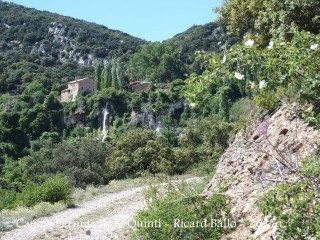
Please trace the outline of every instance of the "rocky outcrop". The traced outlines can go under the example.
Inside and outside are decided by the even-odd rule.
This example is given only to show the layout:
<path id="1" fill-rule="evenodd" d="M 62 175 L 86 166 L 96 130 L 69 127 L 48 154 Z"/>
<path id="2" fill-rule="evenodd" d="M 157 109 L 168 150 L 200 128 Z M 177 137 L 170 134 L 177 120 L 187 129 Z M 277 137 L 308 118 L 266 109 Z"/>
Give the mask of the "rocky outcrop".
<path id="1" fill-rule="evenodd" d="M 87 116 L 87 114 L 85 108 L 82 106 L 78 106 L 75 110 L 74 112 L 70 113 L 69 114 L 64 116 L 64 123 L 68 125 L 74 125 L 82 127 L 85 127 L 88 121 Z"/>
<path id="2" fill-rule="evenodd" d="M 130 121 L 130 125 L 137 127 L 137 126 L 141 126 L 147 129 L 150 129 L 156 131 L 156 129 L 162 128 L 161 127 L 161 121 L 160 117 L 155 117 L 153 113 L 150 111 L 143 111 L 139 112 L 135 111 L 132 111 Z"/>
<path id="3" fill-rule="evenodd" d="M 183 101 L 179 101 L 171 104 L 166 108 L 163 109 L 161 115 L 157 116 L 155 116 L 154 112 L 155 110 L 150 107 L 148 108 L 143 108 L 139 111 L 132 111 L 131 114 L 130 121 L 130 125 L 135 126 L 133 127 L 141 126 L 147 129 L 153 130 L 154 132 L 159 133 L 162 129 L 163 127 L 161 122 L 161 118 L 169 111 L 170 111 L 172 115 L 179 114 L 179 111 L 183 111 L 184 106 L 184 102 Z"/>
<path id="4" fill-rule="evenodd" d="M 225 187 L 226 192 L 231 198 L 230 202 L 233 216 L 237 221 L 237 229 L 221 239 L 271 239 L 270 236 L 275 236 L 276 226 L 271 223 L 256 207 L 256 202 L 262 195 L 273 187 L 278 182 L 285 180 L 294 180 L 295 176 L 291 171 L 300 165 L 302 160 L 313 153 L 320 139 L 320 133 L 307 125 L 303 120 L 299 118 L 295 112 L 293 107 L 283 106 L 276 111 L 271 116 L 267 116 L 238 133 L 230 146 L 220 159 L 216 169 L 216 174 L 210 182 L 204 192 L 205 196 L 209 196 L 221 185 Z"/>
<path id="5" fill-rule="evenodd" d="M 82 55 L 78 52 L 76 52 L 77 46 L 76 40 L 71 38 L 66 35 L 68 35 L 66 30 L 68 27 L 60 23 L 52 22 L 49 28 L 48 33 L 53 36 L 53 43 L 55 43 L 57 48 L 59 45 L 59 50 L 58 52 L 60 61 L 63 62 L 68 61 L 66 60 L 71 59 L 79 64 L 84 65 L 93 65 L 97 61 L 103 61 L 103 59 L 93 57 L 93 55 L 91 54 Z M 42 43 L 39 47 L 35 46 L 32 51 L 35 52 L 40 52 L 43 54 L 47 54 Z M 76 37 L 77 36 L 84 31 L 80 27 L 73 30 Z"/>

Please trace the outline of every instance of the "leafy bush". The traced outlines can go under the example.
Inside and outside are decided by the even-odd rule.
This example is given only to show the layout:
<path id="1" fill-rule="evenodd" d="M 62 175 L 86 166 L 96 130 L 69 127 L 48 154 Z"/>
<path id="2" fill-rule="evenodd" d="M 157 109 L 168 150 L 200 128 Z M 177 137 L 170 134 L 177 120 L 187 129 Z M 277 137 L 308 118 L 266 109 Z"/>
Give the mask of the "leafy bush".
<path id="1" fill-rule="evenodd" d="M 5 189 L 0 188 L 0 210 L 5 209 L 9 209 L 14 208 L 18 206 L 22 206 L 31 207 L 41 202 L 47 202 L 54 203 L 62 201 L 65 203 L 70 203 L 70 196 L 72 189 L 71 185 L 69 181 L 66 177 L 60 176 L 55 176 L 47 179 L 41 184 L 34 182 L 29 180 L 23 183 L 20 183 L 19 192 L 11 190 Z"/>
<path id="2" fill-rule="evenodd" d="M 150 131 L 136 130 L 132 130 L 123 136 L 114 143 L 112 154 L 107 158 L 106 163 L 110 176 L 117 178 L 123 178 L 129 176 L 138 176 L 145 172 L 153 174 L 161 172 L 172 173 L 174 172 L 173 166 L 174 160 L 173 152 L 167 140 L 162 136 L 157 136 Z"/>
<path id="3" fill-rule="evenodd" d="M 169 42 L 165 42 L 163 43 L 152 43 L 144 46 L 140 52 L 132 55 L 129 60 L 129 64 L 128 68 L 129 72 L 129 78 L 133 81 L 138 79 L 146 81 L 163 82 L 168 82 L 173 80 L 177 78 L 181 78 L 185 72 L 185 68 L 180 58 L 181 52 L 182 49 L 179 46 Z"/>
<path id="4" fill-rule="evenodd" d="M 105 159 L 110 152 L 110 148 L 104 143 L 95 139 L 82 138 L 78 141 L 70 143 L 72 144 L 64 143 L 49 143 L 36 152 L 32 152 L 29 156 L 23 158 L 24 165 L 24 176 L 29 179 L 36 181 L 38 180 L 38 175 L 52 176 L 60 173 L 68 177 L 72 185 L 78 187 L 83 187 L 89 184 L 105 184 L 108 180 L 106 176 L 105 165 Z"/>
<path id="5" fill-rule="evenodd" d="M 10 208 L 14 206 L 14 203 L 16 199 L 16 192 L 14 191 L 0 188 L 0 212 L 2 209 L 9 208 Z"/>
<path id="6" fill-rule="evenodd" d="M 304 163 L 299 172 L 300 177 L 297 181 L 282 183 L 278 185 L 275 189 L 267 193 L 260 201 L 258 205 L 265 215 L 271 215 L 276 223 L 278 223 L 278 227 L 277 232 L 279 236 L 279 239 L 320 239 L 320 202 L 319 193 L 320 171 L 320 157 L 319 159 L 304 162 Z"/>
<path id="7" fill-rule="evenodd" d="M 115 140 L 112 148 L 112 152 L 106 160 L 107 174 L 110 178 L 120 178 L 141 176 L 145 173 L 154 174 L 160 173 L 173 174 L 177 173 L 179 174 L 183 173 L 192 167 L 202 162 L 206 162 L 206 172 L 212 172 L 217 160 L 224 150 L 229 145 L 227 143 L 231 126 L 222 122 L 214 115 L 209 118 L 191 123 L 186 130 L 186 136 L 181 138 L 178 143 L 176 137 L 164 130 L 162 134 L 156 135 L 150 131 L 138 130 L 133 130 Z M 213 121 L 217 124 L 212 124 Z"/>
<path id="8" fill-rule="evenodd" d="M 230 109 L 230 123 L 231 121 L 233 127 L 231 135 L 232 134 L 234 134 L 244 127 L 247 123 L 248 124 L 253 117 L 256 113 L 258 109 L 258 107 L 255 101 L 249 98 L 242 98 L 233 104 Z"/>
<path id="9" fill-rule="evenodd" d="M 210 199 L 206 200 L 203 196 L 199 195 L 203 188 L 203 184 L 196 183 L 192 184 L 169 185 L 166 190 L 159 188 L 151 188 L 147 194 L 148 204 L 148 210 L 144 210 L 138 213 L 135 219 L 136 223 L 142 223 L 160 221 L 161 226 L 147 227 L 142 224 L 136 224 L 137 231 L 136 232 L 138 238 L 144 240 L 151 239 L 163 240 L 188 239 L 218 239 L 222 233 L 231 230 L 232 226 L 228 230 L 228 227 L 225 228 L 211 225 L 211 221 L 215 221 L 218 223 L 224 222 L 225 219 L 232 221 L 227 197 L 219 194 L 213 195 Z M 198 222 L 204 224 L 201 226 L 190 227 L 192 223 Z M 182 221 L 190 226 L 184 227 L 182 226 Z M 204 225 L 205 220 L 209 225 Z"/>
<path id="10" fill-rule="evenodd" d="M 306 113 L 305 120 L 307 122 L 312 126 L 315 128 L 320 129 L 320 112 L 318 113 L 314 112 L 316 111 L 312 111 L 308 113 Z"/>
<path id="11" fill-rule="evenodd" d="M 228 142 L 229 136 L 232 130 L 232 126 L 226 123 L 220 119 L 218 115 L 212 115 L 206 118 L 191 120 L 185 130 L 185 137 L 182 137 L 179 141 L 179 147 L 175 149 L 177 165 L 181 168 L 182 172 L 186 170 L 192 166 L 197 166 L 201 165 L 201 169 L 204 173 L 208 173 L 213 171 L 217 161 L 223 152 L 228 146 Z"/>
<path id="12" fill-rule="evenodd" d="M 72 188 L 70 182 L 66 177 L 59 176 L 55 176 L 49 178 L 41 184 L 36 184 L 35 182 L 29 181 L 21 187 L 21 192 L 17 193 L 17 197 L 14 206 L 21 206 L 19 205 L 30 207 L 40 202 L 48 202 L 53 203 L 57 202 L 62 201 L 66 203 L 69 202 Z"/>
<path id="13" fill-rule="evenodd" d="M 290 93 L 291 101 L 307 101 L 313 104 L 318 108 L 320 107 L 319 67 L 317 63 L 320 61 L 320 49 L 319 45 L 320 35 L 313 35 L 307 32 L 300 32 L 292 28 L 291 33 L 293 36 L 291 40 L 287 42 L 276 39 L 270 42 L 268 47 L 262 48 L 258 46 L 250 39 L 243 44 L 236 45 L 226 52 L 222 60 L 218 55 L 203 54 L 199 53 L 199 57 L 202 61 L 206 70 L 203 75 L 192 75 L 187 79 L 188 87 L 187 95 L 189 102 L 194 103 L 203 109 L 207 106 L 211 95 L 218 95 L 221 88 L 238 89 L 242 96 L 255 96 L 258 103 L 270 109 L 274 107 L 281 98 L 277 97 L 277 89 L 282 91 L 283 96 L 283 88 Z M 226 106 L 231 99 L 229 94 L 226 98 L 221 98 L 222 106 Z"/>
<path id="14" fill-rule="evenodd" d="M 241 35 L 249 31 L 252 35 L 256 35 L 261 41 L 265 41 L 272 37 L 277 37 L 279 36 L 284 38 L 290 36 L 289 32 L 291 27 L 295 26 L 302 30 L 314 33 L 320 33 L 320 22 L 319 18 L 320 4 L 318 0 L 311 0 L 293 1 L 289 0 L 275 1 L 243 0 L 228 0 L 224 2 L 223 7 L 218 9 L 221 20 L 228 23 L 228 30 Z"/>
<path id="15" fill-rule="evenodd" d="M 70 196 L 72 189 L 72 187 L 67 177 L 57 176 L 48 179 L 40 186 L 39 191 L 41 197 L 41 201 L 53 203 L 61 201 L 67 202 L 70 200 Z"/>
<path id="16" fill-rule="evenodd" d="M 269 91 L 267 92 L 262 92 L 254 98 L 254 99 L 258 106 L 259 106 L 267 110 L 271 111 L 275 109 L 279 104 L 280 103 L 280 99 L 278 97 L 275 92 L 271 92 Z"/>
<path id="17" fill-rule="evenodd" d="M 38 203 L 41 202 L 42 197 L 40 191 L 40 186 L 34 182 L 32 181 L 28 181 L 22 185 L 21 188 L 21 192 L 17 193 L 16 202 L 15 200 L 14 207 L 19 206 L 25 206 L 29 207 L 33 206 Z"/>

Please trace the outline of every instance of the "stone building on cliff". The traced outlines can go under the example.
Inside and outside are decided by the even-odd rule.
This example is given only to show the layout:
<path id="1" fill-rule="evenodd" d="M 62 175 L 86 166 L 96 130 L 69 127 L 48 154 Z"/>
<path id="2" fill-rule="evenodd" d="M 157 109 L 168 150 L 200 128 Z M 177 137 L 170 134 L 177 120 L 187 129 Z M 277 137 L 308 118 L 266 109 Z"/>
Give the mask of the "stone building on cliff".
<path id="1" fill-rule="evenodd" d="M 61 96 L 60 94 L 59 100 L 62 102 L 67 102 L 74 101 L 78 95 L 79 96 L 80 96 L 86 93 L 96 94 L 97 88 L 96 82 L 94 79 L 88 78 L 82 78 L 84 79 L 73 80 L 75 81 L 68 82 L 68 88 L 61 91 Z"/>
<path id="2" fill-rule="evenodd" d="M 152 82 L 148 82 L 134 81 L 136 82 L 131 82 L 126 85 L 125 87 L 127 91 L 134 92 L 144 91 L 146 89 L 151 85 L 153 84 Z"/>

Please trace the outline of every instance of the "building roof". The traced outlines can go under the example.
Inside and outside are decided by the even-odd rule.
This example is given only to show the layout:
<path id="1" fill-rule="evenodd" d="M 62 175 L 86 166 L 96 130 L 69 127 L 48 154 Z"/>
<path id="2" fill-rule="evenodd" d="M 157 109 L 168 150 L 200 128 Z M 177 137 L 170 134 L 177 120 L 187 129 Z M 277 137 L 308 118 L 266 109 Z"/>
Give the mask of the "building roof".
<path id="1" fill-rule="evenodd" d="M 94 80 L 90 78 L 81 78 L 83 79 L 79 79 L 72 81 L 68 82 L 68 84 L 76 83 L 79 82 L 89 80 Z"/>
<path id="2" fill-rule="evenodd" d="M 148 82 L 134 81 L 136 82 L 131 82 L 126 85 L 126 87 L 130 87 L 136 85 L 147 84 L 145 83 L 150 84 L 152 84 L 152 82 Z"/>

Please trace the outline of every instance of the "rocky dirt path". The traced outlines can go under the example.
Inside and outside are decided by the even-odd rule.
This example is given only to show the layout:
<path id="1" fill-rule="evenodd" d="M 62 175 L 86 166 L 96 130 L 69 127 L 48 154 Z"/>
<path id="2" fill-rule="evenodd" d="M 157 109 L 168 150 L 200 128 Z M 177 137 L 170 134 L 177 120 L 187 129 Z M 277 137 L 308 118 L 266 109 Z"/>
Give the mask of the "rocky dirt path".
<path id="1" fill-rule="evenodd" d="M 0 236 L 0 240 L 47 240 L 51 239 L 86 240 L 106 240 L 131 239 L 131 237 L 125 235 L 130 227 L 134 227 L 134 222 L 132 218 L 138 211 L 147 207 L 144 195 L 144 191 L 148 186 L 143 187 L 137 187 L 125 190 L 120 192 L 104 194 L 81 204 L 74 208 L 67 209 L 54 215 L 33 220 L 27 224 L 10 231 Z M 202 178 L 196 177 L 192 177 L 182 181 L 189 182 L 202 181 Z M 175 184 L 181 182 L 181 180 L 175 180 L 170 183 Z M 160 183 L 156 186 L 162 186 L 167 185 L 167 183 Z"/>
<path id="2" fill-rule="evenodd" d="M 138 187 L 116 193 L 105 194 L 71 209 L 66 210 L 48 217 L 40 218 L 6 233 L 0 237 L 1 240 L 22 240 L 57 239 L 88 239 L 92 240 L 117 239 L 124 239 L 126 238 L 119 235 L 123 228 L 127 228 L 128 223 L 136 212 L 146 207 L 146 203 L 144 198 L 143 191 L 147 187 Z"/>

